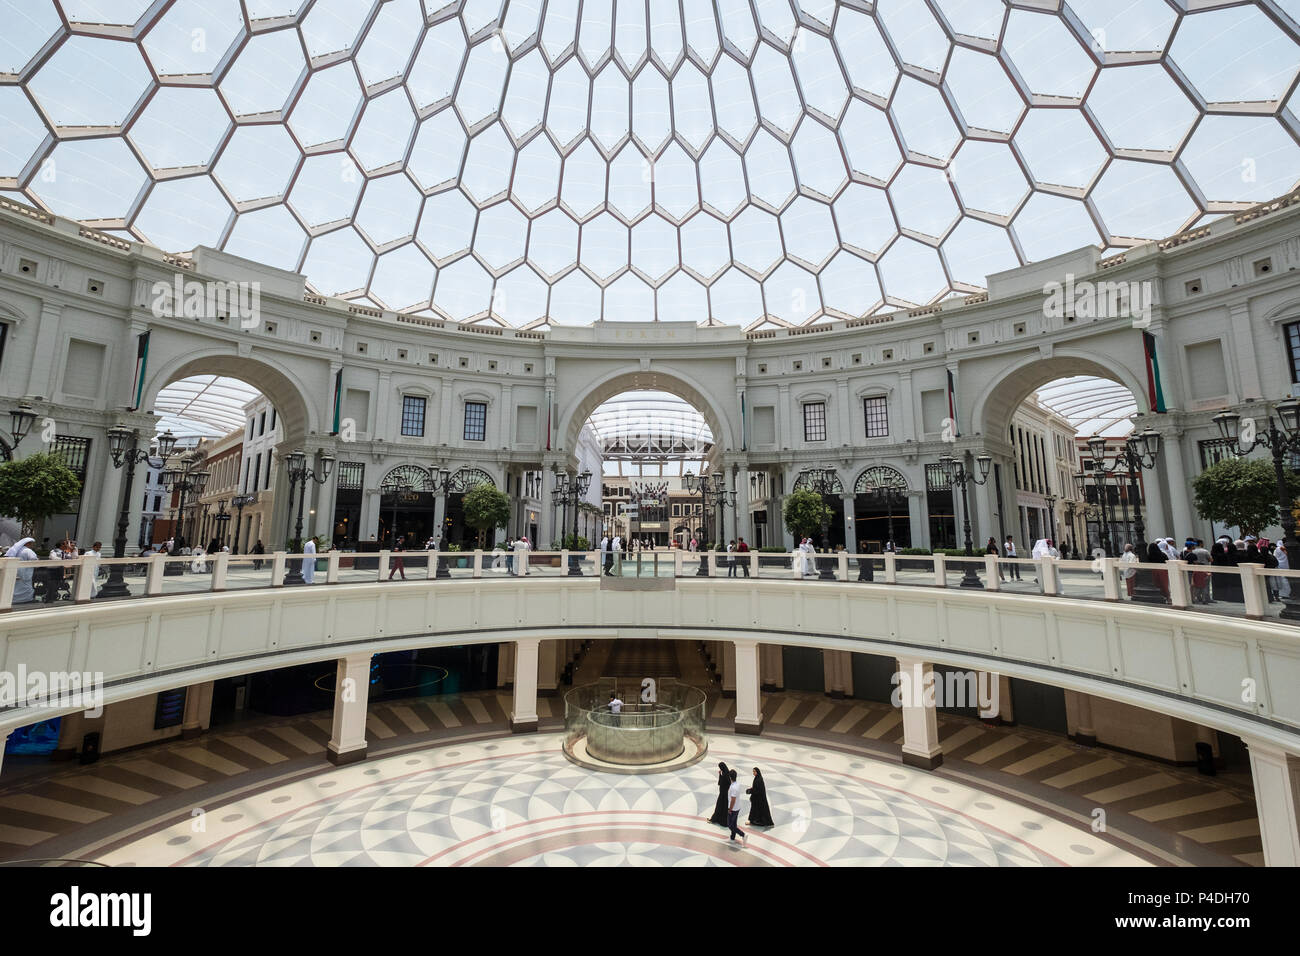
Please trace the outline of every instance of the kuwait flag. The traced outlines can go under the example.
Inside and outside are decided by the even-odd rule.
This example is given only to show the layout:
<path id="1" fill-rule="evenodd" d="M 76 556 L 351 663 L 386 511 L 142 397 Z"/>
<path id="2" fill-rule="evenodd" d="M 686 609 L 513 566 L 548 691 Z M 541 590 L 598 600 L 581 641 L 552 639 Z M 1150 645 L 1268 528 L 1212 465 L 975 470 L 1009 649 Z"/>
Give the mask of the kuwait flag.
<path id="1" fill-rule="evenodd" d="M 130 411 L 135 411 L 139 409 L 143 400 L 143 395 L 151 331 L 147 331 L 138 336 L 137 355 L 134 372 L 134 383 L 132 403 Z"/>
<path id="2" fill-rule="evenodd" d="M 1148 388 L 1148 395 L 1150 406 L 1153 412 L 1162 413 L 1167 412 L 1160 381 L 1160 376 L 1155 336 L 1143 330 L 1143 338 Z"/>
<path id="3" fill-rule="evenodd" d="M 947 373 L 948 407 L 949 417 L 953 424 L 954 433 L 954 437 L 960 437 L 960 433 L 957 414 L 957 404 L 955 394 L 955 385 L 952 371 L 948 368 Z"/>

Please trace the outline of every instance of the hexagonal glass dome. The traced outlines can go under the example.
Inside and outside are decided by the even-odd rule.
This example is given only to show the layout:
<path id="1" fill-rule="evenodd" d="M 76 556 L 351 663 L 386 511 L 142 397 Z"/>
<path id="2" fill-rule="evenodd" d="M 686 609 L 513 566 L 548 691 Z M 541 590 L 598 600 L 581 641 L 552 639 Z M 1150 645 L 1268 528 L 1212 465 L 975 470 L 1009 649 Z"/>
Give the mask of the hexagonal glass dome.
<path id="1" fill-rule="evenodd" d="M 1156 0 L 1078 0 L 1012 6 L 1000 0 L 716 0 L 168 0 L 0 0 L 5 32 L 0 38 L 0 194 L 178 253 L 202 244 L 305 274 L 315 292 L 443 319 L 520 326 L 656 319 L 787 327 L 917 305 L 978 291 L 989 274 L 1090 244 L 1109 250 L 1172 234 L 1295 188 L 1299 166 L 1300 7 L 1284 0 L 1212 5 Z"/>

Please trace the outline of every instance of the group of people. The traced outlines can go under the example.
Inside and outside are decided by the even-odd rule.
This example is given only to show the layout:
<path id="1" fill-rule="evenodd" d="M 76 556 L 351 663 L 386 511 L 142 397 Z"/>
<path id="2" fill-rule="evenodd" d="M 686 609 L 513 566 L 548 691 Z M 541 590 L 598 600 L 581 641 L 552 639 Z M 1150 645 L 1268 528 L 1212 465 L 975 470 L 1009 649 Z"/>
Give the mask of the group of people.
<path id="1" fill-rule="evenodd" d="M 802 577 L 808 577 L 817 575 L 814 557 L 816 550 L 811 537 L 804 537 L 796 547 L 793 559 L 798 562 Z"/>
<path id="2" fill-rule="evenodd" d="M 52 604 L 62 600 L 72 600 L 71 583 L 75 570 L 48 567 L 44 568 L 19 568 L 13 595 L 13 605 L 32 603 L 40 599 L 43 603 Z M 40 549 L 46 553 L 45 560 L 69 562 L 91 557 L 93 571 L 91 597 L 98 593 L 98 579 L 101 573 L 98 562 L 102 557 L 102 543 L 96 540 L 90 549 L 79 548 L 73 539 L 65 538 L 51 547 L 47 538 Z M 24 537 L 16 542 L 4 553 L 4 557 L 33 562 L 42 560 L 32 546 L 36 540 L 31 537 Z"/>
<path id="3" fill-rule="evenodd" d="M 735 842 L 738 836 L 743 846 L 748 836 L 739 826 L 742 788 L 736 770 L 728 768 L 726 762 L 718 762 L 718 794 L 713 813 L 708 819 L 709 823 L 728 828 L 730 841 Z M 754 767 L 752 786 L 743 790 L 750 798 L 750 808 L 746 822 L 748 826 L 765 827 L 774 826 L 768 801 L 765 782 L 759 768 Z"/>
<path id="4" fill-rule="evenodd" d="M 1257 564 L 1266 569 L 1290 570 L 1289 557 L 1284 542 L 1248 535 L 1236 541 L 1225 535 L 1219 537 L 1208 550 L 1202 539 L 1186 538 L 1181 551 L 1173 538 L 1161 538 L 1148 543 L 1144 553 L 1139 553 L 1132 544 L 1126 544 L 1120 561 L 1127 566 L 1142 563 L 1157 565 L 1173 561 L 1181 561 L 1200 567 L 1234 568 L 1244 564 Z M 1193 603 L 1244 602 L 1240 575 L 1234 573 L 1193 570 L 1190 576 Z M 1279 576 L 1266 576 L 1268 600 L 1276 601 L 1290 596 L 1291 588 L 1288 578 Z M 1168 571 L 1160 569 L 1151 570 L 1151 580 L 1167 601 L 1170 596 Z M 1121 572 L 1128 596 L 1133 598 L 1138 579 L 1138 567 L 1125 567 Z"/>
<path id="5" fill-rule="evenodd" d="M 526 535 L 522 535 L 517 538 L 507 537 L 504 547 L 504 555 L 494 563 L 494 567 L 499 568 L 504 566 L 509 574 L 518 576 L 530 574 L 530 561 L 529 554 L 532 550 L 532 543 Z"/>

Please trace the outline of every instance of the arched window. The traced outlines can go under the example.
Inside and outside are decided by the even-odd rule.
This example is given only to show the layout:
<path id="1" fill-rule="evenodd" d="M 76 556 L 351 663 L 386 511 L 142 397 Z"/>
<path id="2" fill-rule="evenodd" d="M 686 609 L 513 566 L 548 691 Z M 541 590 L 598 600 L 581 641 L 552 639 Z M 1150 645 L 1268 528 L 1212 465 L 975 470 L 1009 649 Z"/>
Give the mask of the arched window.
<path id="1" fill-rule="evenodd" d="M 891 488 L 904 493 L 909 487 L 905 477 L 897 470 L 889 466 L 877 465 L 865 469 L 858 477 L 855 484 L 855 494 L 871 493 L 879 489 Z"/>
<path id="2" fill-rule="evenodd" d="M 432 489 L 431 476 L 425 469 L 415 465 L 401 465 L 391 470 L 384 478 L 380 487 L 382 492 L 389 493 L 397 491 L 406 486 L 415 491 L 426 491 Z"/>
<path id="3" fill-rule="evenodd" d="M 449 493 L 464 493 L 481 484 L 485 484 L 495 487 L 495 481 L 487 472 L 477 468 L 465 468 L 456 472 L 450 480 Z"/>

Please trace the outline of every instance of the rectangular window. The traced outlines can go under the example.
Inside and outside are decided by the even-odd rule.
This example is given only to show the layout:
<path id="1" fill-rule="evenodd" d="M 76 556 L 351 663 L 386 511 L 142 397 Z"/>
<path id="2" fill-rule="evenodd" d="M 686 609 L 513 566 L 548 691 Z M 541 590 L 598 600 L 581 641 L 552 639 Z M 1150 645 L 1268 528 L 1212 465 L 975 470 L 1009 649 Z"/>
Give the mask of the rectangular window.
<path id="1" fill-rule="evenodd" d="M 870 438 L 881 437 L 887 437 L 889 433 L 888 421 L 887 400 L 884 396 L 870 397 L 864 399 L 864 411 L 866 427 L 866 437 Z"/>
<path id="2" fill-rule="evenodd" d="M 1288 324 L 1284 328 L 1284 335 L 1288 353 L 1291 378 L 1293 383 L 1300 382 L 1300 322 Z"/>
<path id="3" fill-rule="evenodd" d="M 270 428 L 273 432 L 275 430 L 277 419 L 276 415 L 276 411 L 273 407 L 271 410 L 271 417 Z"/>
<path id="4" fill-rule="evenodd" d="M 804 418 L 805 442 L 826 441 L 826 415 L 825 404 L 821 402 L 805 403 L 803 407 Z"/>
<path id="5" fill-rule="evenodd" d="M 464 440 L 469 441 L 486 441 L 486 403 L 472 402 L 465 403 Z"/>
<path id="6" fill-rule="evenodd" d="M 274 456 L 273 454 L 268 453 L 267 458 L 264 487 L 268 489 L 271 487 L 271 478 Z"/>
<path id="7" fill-rule="evenodd" d="M 354 462 L 341 462 L 339 466 L 337 486 L 339 490 L 362 490 L 364 481 L 364 463 Z"/>
<path id="8" fill-rule="evenodd" d="M 255 419 L 249 419 L 247 439 L 251 441 L 254 437 L 255 425 Z"/>
<path id="9" fill-rule="evenodd" d="M 153 505 L 152 512 L 159 512 L 161 509 L 161 496 L 155 495 L 153 499 Z"/>
<path id="10" fill-rule="evenodd" d="M 266 414 L 264 410 L 259 417 L 259 429 L 258 433 L 259 437 L 265 434 L 266 418 Z"/>
<path id="11" fill-rule="evenodd" d="M 403 396 L 403 402 L 401 428 L 401 435 L 408 437 L 423 437 L 425 432 L 426 399 L 418 396 Z"/>

